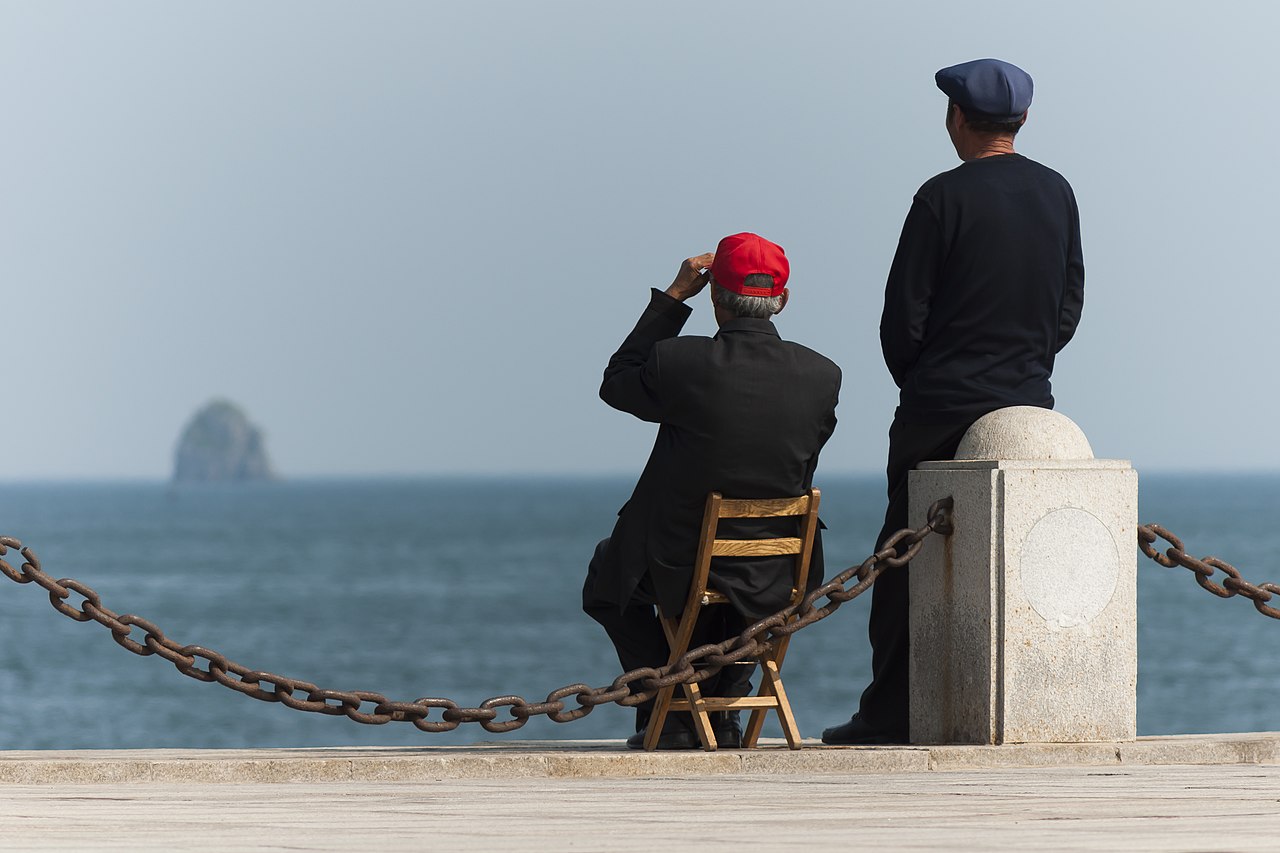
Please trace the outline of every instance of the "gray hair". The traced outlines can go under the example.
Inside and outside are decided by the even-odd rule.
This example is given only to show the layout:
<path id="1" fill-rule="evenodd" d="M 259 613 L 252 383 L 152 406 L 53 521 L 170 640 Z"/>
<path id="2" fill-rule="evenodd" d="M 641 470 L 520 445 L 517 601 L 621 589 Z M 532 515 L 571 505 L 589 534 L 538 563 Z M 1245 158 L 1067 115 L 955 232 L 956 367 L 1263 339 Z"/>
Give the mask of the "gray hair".
<path id="1" fill-rule="evenodd" d="M 1026 113 L 1013 121 L 993 121 L 976 113 L 972 113 L 966 110 L 953 100 L 949 100 L 948 111 L 948 117 L 953 106 L 958 107 L 965 116 L 966 121 L 971 130 L 979 133 L 1016 135 L 1026 121 Z"/>
<path id="2" fill-rule="evenodd" d="M 782 309 L 782 295 L 770 297 L 748 296 L 736 293 L 715 285 L 713 281 L 715 303 L 738 318 L 768 319 Z M 773 277 L 766 274 L 751 274 L 744 279 L 744 284 L 750 287 L 773 288 Z"/>

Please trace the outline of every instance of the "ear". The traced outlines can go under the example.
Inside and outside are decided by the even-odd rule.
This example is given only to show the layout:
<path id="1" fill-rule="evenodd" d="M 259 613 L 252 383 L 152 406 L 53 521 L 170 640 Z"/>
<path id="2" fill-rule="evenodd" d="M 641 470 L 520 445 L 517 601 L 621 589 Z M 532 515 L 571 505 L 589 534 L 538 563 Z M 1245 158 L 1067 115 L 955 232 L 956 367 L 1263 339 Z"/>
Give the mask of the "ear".
<path id="1" fill-rule="evenodd" d="M 779 309 L 775 314 L 780 313 L 786 306 L 789 299 L 789 289 L 785 287 L 781 294 L 781 301 Z"/>

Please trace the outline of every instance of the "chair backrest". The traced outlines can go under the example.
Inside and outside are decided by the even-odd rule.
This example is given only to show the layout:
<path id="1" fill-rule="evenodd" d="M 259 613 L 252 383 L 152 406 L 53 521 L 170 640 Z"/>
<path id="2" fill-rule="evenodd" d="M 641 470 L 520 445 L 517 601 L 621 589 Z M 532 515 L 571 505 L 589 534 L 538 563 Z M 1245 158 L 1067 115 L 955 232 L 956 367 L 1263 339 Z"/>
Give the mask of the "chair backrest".
<path id="1" fill-rule="evenodd" d="M 711 492 L 707 497 L 689 601 L 703 597 L 706 592 L 712 557 L 733 556 L 741 557 L 795 555 L 792 603 L 798 602 L 805 594 L 815 536 L 818 526 L 819 489 L 810 488 L 804 495 L 772 499 L 727 499 L 718 492 Z M 756 539 L 720 539 L 716 536 L 720 518 L 770 518 L 795 517 L 800 518 L 799 535 Z"/>

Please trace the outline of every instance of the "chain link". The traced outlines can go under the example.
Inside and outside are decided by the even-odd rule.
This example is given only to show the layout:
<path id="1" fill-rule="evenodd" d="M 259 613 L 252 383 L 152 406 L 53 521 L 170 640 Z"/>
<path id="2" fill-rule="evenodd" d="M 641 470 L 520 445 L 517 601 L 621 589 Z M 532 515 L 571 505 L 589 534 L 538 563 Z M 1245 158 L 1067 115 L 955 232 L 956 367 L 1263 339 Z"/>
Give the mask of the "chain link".
<path id="1" fill-rule="evenodd" d="M 593 688 L 580 682 L 554 690 L 541 702 L 530 702 L 516 695 L 495 696 L 470 709 L 449 699 L 425 697 L 408 702 L 392 701 L 377 692 L 326 690 L 314 684 L 244 667 L 212 649 L 173 641 L 155 624 L 134 614 L 119 615 L 105 607 L 95 590 L 72 578 L 56 580 L 43 571 L 35 553 L 13 537 L 0 537 L 0 558 L 13 549 L 25 560 L 17 569 L 1 558 L 0 574 L 19 584 L 35 583 L 47 591 L 53 608 L 78 622 L 94 621 L 106 627 L 120 646 L 139 656 L 159 655 L 191 679 L 218 684 L 260 701 L 277 702 L 298 711 L 345 717 L 368 726 L 405 721 L 425 732 L 449 732 L 463 723 L 477 723 L 488 732 L 501 733 L 521 728 L 533 716 L 545 716 L 559 724 L 581 719 L 599 705 L 614 703 L 631 708 L 653 698 L 662 687 L 705 680 L 724 666 L 761 655 L 774 642 L 826 618 L 843 604 L 866 591 L 885 570 L 905 565 L 918 554 L 928 534 L 951 535 L 952 498 L 945 498 L 931 505 L 923 528 L 899 530 L 882 548 L 858 566 L 848 568 L 808 594 L 803 600 L 751 625 L 736 637 L 690 650 L 676 662 L 659 668 L 641 668 L 622 673 L 610 685 Z M 428 719 L 434 710 L 440 709 L 439 720 Z M 143 633 L 140 642 L 134 634 L 135 627 Z M 79 595 L 79 607 L 68 600 Z M 856 578 L 856 584 L 846 589 L 845 584 Z"/>
<path id="2" fill-rule="evenodd" d="M 1193 572 L 1197 583 L 1207 591 L 1218 597 L 1227 598 L 1242 595 L 1251 600 L 1257 610 L 1270 618 L 1280 619 L 1280 609 L 1268 605 L 1274 595 L 1280 594 L 1280 585 L 1273 583 L 1255 585 L 1244 580 L 1239 570 L 1230 564 L 1215 557 L 1195 558 L 1186 553 L 1181 539 L 1160 525 L 1140 525 L 1137 529 L 1139 547 L 1145 555 L 1166 568 L 1181 566 Z M 1170 543 L 1171 547 L 1162 553 L 1153 547 L 1159 538 Z M 1220 585 L 1208 579 L 1220 570 L 1225 576 Z"/>

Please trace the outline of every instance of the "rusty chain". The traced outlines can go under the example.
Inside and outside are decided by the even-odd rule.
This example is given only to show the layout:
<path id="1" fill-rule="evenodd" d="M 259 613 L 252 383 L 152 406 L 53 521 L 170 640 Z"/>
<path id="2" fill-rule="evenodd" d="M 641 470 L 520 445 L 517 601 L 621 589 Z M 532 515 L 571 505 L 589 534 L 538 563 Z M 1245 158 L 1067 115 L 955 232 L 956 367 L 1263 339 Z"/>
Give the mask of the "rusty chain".
<path id="1" fill-rule="evenodd" d="M 899 530 L 862 564 L 848 568 L 812 591 L 801 601 L 751 625 L 736 637 L 690 650 L 676 662 L 659 668 L 634 669 L 619 676 L 608 686 L 594 688 L 579 682 L 552 691 L 543 702 L 530 702 L 517 695 L 495 696 L 470 709 L 446 698 L 420 698 L 411 702 L 393 701 L 378 692 L 326 690 L 315 684 L 245 667 L 208 648 L 180 643 L 169 638 L 154 623 L 134 614 L 119 615 L 103 605 L 97 591 L 72 578 L 54 579 L 42 570 L 37 554 L 13 537 L 0 537 L 0 558 L 13 548 L 25 559 L 18 570 L 1 558 L 0 573 L 19 584 L 35 583 L 48 592 L 52 607 L 77 622 L 95 621 L 108 629 L 116 643 L 139 656 L 157 655 L 174 664 L 180 673 L 203 682 L 215 682 L 252 698 L 282 704 L 294 710 L 340 716 L 368 725 L 407 721 L 426 733 L 450 731 L 467 722 L 478 722 L 487 732 L 502 733 L 521 728 L 532 716 L 543 715 L 560 724 L 585 717 L 595 706 L 612 703 L 632 707 L 652 699 L 662 687 L 703 681 L 724 666 L 761 655 L 771 642 L 823 620 L 842 605 L 866 591 L 883 571 L 905 565 L 917 555 L 929 533 L 951 535 L 952 498 L 945 498 L 931 505 L 923 528 Z M 83 598 L 78 608 L 68 602 L 73 593 Z M 143 632 L 142 642 L 130 636 L 135 626 Z M 501 708 L 509 708 L 510 719 L 498 720 Z M 433 709 L 441 709 L 440 720 L 428 719 Z M 567 708 L 565 700 L 572 698 L 578 707 Z M 854 577 L 858 581 L 847 590 L 844 585 Z M 638 682 L 641 690 L 632 693 L 632 684 Z M 817 600 L 824 597 L 829 601 L 819 607 Z"/>
<path id="2" fill-rule="evenodd" d="M 1244 580 L 1239 570 L 1227 562 L 1212 556 L 1198 559 L 1187 554 L 1181 539 L 1160 525 L 1138 525 L 1137 531 L 1139 547 L 1145 555 L 1166 568 L 1181 566 L 1193 572 L 1197 583 L 1207 591 L 1221 598 L 1227 598 L 1242 595 L 1251 600 L 1258 612 L 1273 618 L 1280 619 L 1280 609 L 1268 605 L 1274 595 L 1280 595 L 1280 584 L 1266 583 L 1255 585 Z M 1163 553 L 1157 551 L 1154 545 L 1158 539 L 1163 539 L 1172 545 Z M 1220 585 L 1208 579 L 1219 569 L 1225 576 Z"/>

